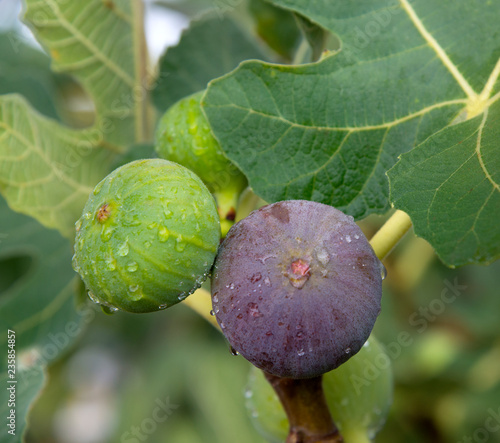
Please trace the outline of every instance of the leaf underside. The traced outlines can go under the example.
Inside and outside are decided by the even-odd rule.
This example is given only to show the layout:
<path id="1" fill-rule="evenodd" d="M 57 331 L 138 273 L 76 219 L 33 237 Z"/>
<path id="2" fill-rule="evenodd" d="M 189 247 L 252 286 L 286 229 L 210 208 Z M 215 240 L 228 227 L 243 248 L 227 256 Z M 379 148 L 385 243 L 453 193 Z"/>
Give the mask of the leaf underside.
<path id="1" fill-rule="evenodd" d="M 95 122 L 91 129 L 72 130 L 38 114 L 20 97 L 12 95 L 0 96 L 0 191 L 13 209 L 34 217 L 45 226 L 58 229 L 64 236 L 74 236 L 74 222 L 78 218 L 91 190 L 108 172 L 115 153 L 124 151 L 144 130 L 142 126 L 147 100 L 140 93 L 144 88 L 141 72 L 137 68 L 132 2 L 128 0 L 109 2 L 94 0 L 86 2 L 70 2 L 63 0 L 26 0 L 25 19 L 37 38 L 51 56 L 53 69 L 73 75 L 90 95 L 95 107 Z"/>
<path id="2" fill-rule="evenodd" d="M 342 43 L 341 52 L 324 57 L 319 63 L 297 66 L 282 66 L 259 62 L 247 62 L 231 73 L 211 82 L 203 101 L 204 110 L 214 132 L 227 156 L 246 174 L 254 191 L 267 201 L 304 198 L 332 205 L 357 218 L 373 213 L 384 213 L 390 206 L 387 172 L 403 153 L 401 163 L 413 154 L 403 155 L 418 145 L 422 155 L 429 155 L 427 139 L 447 127 L 446 135 L 438 139 L 443 150 L 452 145 L 455 131 L 462 132 L 462 125 L 455 123 L 484 114 L 499 99 L 500 43 L 497 20 L 500 15 L 500 4 L 496 2 L 444 1 L 437 4 L 429 0 L 401 1 L 382 0 L 341 2 L 294 0 L 274 0 L 274 4 L 301 14 L 336 35 Z M 479 197 L 484 206 L 479 205 L 481 222 L 472 228 L 479 250 L 467 246 L 462 254 L 443 252 L 442 244 L 457 244 L 471 226 L 455 229 L 453 237 L 445 225 L 457 219 L 444 207 L 431 209 L 440 222 L 432 225 L 432 235 L 428 234 L 417 214 L 425 209 L 406 200 L 405 208 L 415 225 L 416 232 L 431 242 L 443 260 L 449 265 L 492 260 L 498 255 L 499 238 L 484 229 L 488 222 L 493 223 L 497 215 L 493 208 L 498 191 L 493 165 L 498 164 L 498 143 L 492 135 L 490 148 L 478 149 L 486 168 L 477 168 L 473 182 L 485 180 L 490 184 Z M 426 176 L 414 173 L 405 177 L 405 183 L 413 189 L 425 188 Z M 391 178 L 392 202 L 399 208 L 399 191 Z M 460 197 L 458 189 L 447 187 L 446 198 L 456 200 Z M 484 169 L 489 170 L 492 181 L 485 179 Z M 485 124 L 484 135 L 495 125 Z M 462 219 L 470 208 L 462 207 Z M 487 120 L 495 121 L 493 109 Z M 394 169 L 391 176 L 395 179 L 398 169 Z M 473 41 L 485 42 L 474 46 Z M 448 238 L 442 243 L 436 239 Z"/>

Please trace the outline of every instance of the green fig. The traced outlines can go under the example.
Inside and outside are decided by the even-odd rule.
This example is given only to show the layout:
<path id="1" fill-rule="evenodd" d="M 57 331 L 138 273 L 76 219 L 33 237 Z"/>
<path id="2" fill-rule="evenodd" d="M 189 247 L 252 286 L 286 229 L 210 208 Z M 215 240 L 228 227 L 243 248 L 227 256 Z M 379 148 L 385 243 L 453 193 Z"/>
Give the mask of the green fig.
<path id="1" fill-rule="evenodd" d="M 156 133 L 155 148 L 159 157 L 176 162 L 190 169 L 197 174 L 216 197 L 221 223 L 223 236 L 227 232 L 234 222 L 239 196 L 247 186 L 247 179 L 237 167 L 231 163 L 223 153 L 218 142 L 212 134 L 207 120 L 202 112 L 200 104 L 204 91 L 200 91 L 181 100 L 172 105 L 161 118 Z"/>
<path id="2" fill-rule="evenodd" d="M 178 164 L 162 159 L 150 159 L 131 162 L 115 170 L 99 183 L 91 194 L 81 217 L 76 224 L 75 253 L 73 259 L 73 267 L 81 276 L 93 300 L 107 308 L 107 312 L 119 309 L 130 312 L 152 312 L 169 307 L 179 302 L 199 287 L 206 278 L 214 261 L 220 239 L 220 225 L 215 201 L 202 181 L 190 170 Z"/>

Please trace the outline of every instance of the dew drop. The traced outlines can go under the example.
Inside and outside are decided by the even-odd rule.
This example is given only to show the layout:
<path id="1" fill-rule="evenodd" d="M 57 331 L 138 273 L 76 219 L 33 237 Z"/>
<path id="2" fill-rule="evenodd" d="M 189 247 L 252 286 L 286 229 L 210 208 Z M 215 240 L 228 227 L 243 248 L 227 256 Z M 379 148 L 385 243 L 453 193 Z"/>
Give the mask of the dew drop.
<path id="1" fill-rule="evenodd" d="M 303 349 L 301 349 L 301 350 L 297 352 L 297 354 L 299 357 L 305 355 L 305 353 Z"/>
<path id="2" fill-rule="evenodd" d="M 90 291 L 88 291 L 88 295 L 89 297 L 92 301 L 93 302 L 97 304 L 99 304 L 99 299 Z"/>
<path id="3" fill-rule="evenodd" d="M 139 285 L 130 285 L 128 289 L 130 291 L 128 292 L 134 293 L 138 291 L 139 289 Z"/>
<path id="4" fill-rule="evenodd" d="M 110 315 L 115 314 L 118 310 L 119 309 L 115 307 L 110 305 L 101 305 L 101 308 L 104 313 L 108 315 Z"/>
<path id="5" fill-rule="evenodd" d="M 347 243 L 351 243 L 352 240 L 350 235 L 346 235 L 345 238 Z"/>
<path id="6" fill-rule="evenodd" d="M 181 252 L 185 251 L 186 243 L 183 241 L 182 236 L 180 236 L 176 238 L 176 243 L 175 247 L 176 251 Z"/>
<path id="7" fill-rule="evenodd" d="M 118 255 L 123 257 L 128 255 L 129 251 L 128 238 L 127 238 L 124 243 L 119 246 L 118 251 Z"/>
<path id="8" fill-rule="evenodd" d="M 253 396 L 253 392 L 249 389 L 246 389 L 244 393 L 244 397 L 248 399 L 252 397 Z"/>
<path id="9" fill-rule="evenodd" d="M 81 228 L 82 224 L 82 220 L 80 217 L 80 219 L 76 221 L 75 226 L 76 232 L 80 232 L 79 231 Z"/>
<path id="10" fill-rule="evenodd" d="M 267 286 L 271 286 L 271 283 L 269 278 L 267 277 L 265 277 L 264 282 L 265 285 Z"/>
<path id="11" fill-rule="evenodd" d="M 93 191 L 94 196 L 95 195 L 99 194 L 104 184 L 104 180 L 103 180 L 97 184 Z"/>
<path id="12" fill-rule="evenodd" d="M 304 333 L 300 331 L 296 334 L 296 338 L 300 340 L 304 338 Z"/>
<path id="13" fill-rule="evenodd" d="M 105 260 L 106 266 L 108 270 L 113 271 L 116 269 L 116 262 L 113 257 L 107 257 Z"/>
<path id="14" fill-rule="evenodd" d="M 168 209 L 168 203 L 166 203 L 163 208 L 164 215 L 166 219 L 170 219 L 173 215 L 173 213 L 172 211 Z"/>
<path id="15" fill-rule="evenodd" d="M 387 270 L 381 261 L 380 263 L 381 279 L 384 280 L 387 276 Z"/>
<path id="16" fill-rule="evenodd" d="M 168 306 L 168 304 L 160 304 L 158 307 L 159 310 L 163 310 L 167 308 Z"/>
<path id="17" fill-rule="evenodd" d="M 214 310 L 210 310 L 210 314 L 211 316 L 215 316 L 215 314 Z"/>
<path id="18" fill-rule="evenodd" d="M 72 267 L 76 272 L 80 272 L 81 270 L 81 269 L 78 264 L 77 258 L 76 257 L 76 253 L 72 258 Z"/>
<path id="19" fill-rule="evenodd" d="M 318 261 L 324 266 L 326 266 L 330 260 L 330 257 L 326 249 L 321 247 L 320 249 L 319 247 L 316 253 Z"/>
<path id="20" fill-rule="evenodd" d="M 154 229 L 157 225 L 157 223 L 155 222 L 153 222 L 146 227 L 149 229 Z"/>
<path id="21" fill-rule="evenodd" d="M 225 329 L 225 327 L 224 323 L 221 322 L 220 325 L 221 329 Z"/>
<path id="22" fill-rule="evenodd" d="M 356 239 L 359 239 L 360 237 L 360 236 L 356 234 L 355 236 L 354 234 L 354 238 Z"/>
<path id="23" fill-rule="evenodd" d="M 183 292 L 179 294 L 177 298 L 178 298 L 179 301 L 181 301 L 187 298 L 187 296 L 191 293 L 187 292 Z"/>
<path id="24" fill-rule="evenodd" d="M 126 267 L 127 271 L 132 273 L 137 271 L 138 267 L 138 264 L 135 262 L 129 262 Z"/>
<path id="25" fill-rule="evenodd" d="M 150 243 L 152 242 L 146 241 L 144 243 L 144 247 L 148 249 L 150 248 L 152 244 Z"/>
<path id="26" fill-rule="evenodd" d="M 239 354 L 239 352 L 231 346 L 230 349 L 231 355 L 236 356 L 240 355 Z"/>
<path id="27" fill-rule="evenodd" d="M 213 301 L 214 303 L 218 303 L 218 299 L 217 295 L 214 295 L 213 297 Z"/>
<path id="28" fill-rule="evenodd" d="M 87 212 L 83 214 L 83 218 L 87 220 L 90 220 L 92 217 L 92 213 L 88 212 Z"/>
<path id="29" fill-rule="evenodd" d="M 158 231 L 158 238 L 160 242 L 166 242 L 168 239 L 170 234 L 167 228 L 163 226 L 159 226 Z"/>
<path id="30" fill-rule="evenodd" d="M 103 242 L 106 242 L 110 240 L 113 234 L 114 230 L 112 228 L 106 227 L 104 224 L 103 227 L 101 231 L 101 238 Z"/>
<path id="31" fill-rule="evenodd" d="M 345 350 L 345 354 L 350 354 L 351 352 L 351 348 L 349 347 L 348 346 Z"/>

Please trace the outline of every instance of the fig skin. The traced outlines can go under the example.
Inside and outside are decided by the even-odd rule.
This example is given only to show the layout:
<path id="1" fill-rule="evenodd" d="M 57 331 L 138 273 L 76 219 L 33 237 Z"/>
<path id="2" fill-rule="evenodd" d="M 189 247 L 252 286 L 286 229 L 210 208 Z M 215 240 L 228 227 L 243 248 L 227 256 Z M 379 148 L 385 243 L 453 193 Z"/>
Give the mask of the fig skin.
<path id="1" fill-rule="evenodd" d="M 239 198 L 241 194 L 248 184 L 246 177 L 223 153 L 218 142 L 213 136 L 208 122 L 202 111 L 200 103 L 205 91 L 200 91 L 184 98 L 172 105 L 161 118 L 155 134 L 155 149 L 159 157 L 179 163 L 196 173 L 215 196 L 218 204 L 223 233 L 224 236 L 233 224 Z"/>
<path id="2" fill-rule="evenodd" d="M 156 311 L 174 305 L 198 288 L 207 277 L 214 260 L 220 239 L 220 224 L 214 199 L 200 179 L 191 171 L 178 164 L 160 159 L 150 159 L 131 162 L 115 170 L 99 183 L 91 194 L 81 217 L 76 224 L 75 254 L 73 258 L 73 267 L 81 276 L 93 300 L 112 311 L 118 309 L 135 313 Z"/>
<path id="3" fill-rule="evenodd" d="M 233 226 L 219 249 L 212 274 L 212 302 L 217 321 L 232 347 L 257 367 L 276 376 L 292 378 L 306 378 L 318 376 L 337 367 L 358 352 L 369 336 L 379 313 L 382 290 L 381 264 L 363 233 L 352 219 L 333 207 L 311 201 L 291 200 L 276 203 L 263 207 Z"/>

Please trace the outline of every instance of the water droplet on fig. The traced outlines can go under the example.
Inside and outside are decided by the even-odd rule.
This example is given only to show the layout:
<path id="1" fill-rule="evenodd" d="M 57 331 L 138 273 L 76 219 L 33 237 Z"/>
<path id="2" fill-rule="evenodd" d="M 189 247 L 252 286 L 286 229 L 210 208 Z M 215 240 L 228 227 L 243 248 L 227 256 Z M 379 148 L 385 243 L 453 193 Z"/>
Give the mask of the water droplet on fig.
<path id="1" fill-rule="evenodd" d="M 97 304 L 99 304 L 100 303 L 98 298 L 90 291 L 88 291 L 88 295 L 89 297 L 92 301 L 93 302 Z"/>
<path id="2" fill-rule="evenodd" d="M 167 228 L 163 226 L 160 226 L 158 230 L 158 238 L 160 242 L 166 242 L 168 239 L 170 234 Z"/>
<path id="3" fill-rule="evenodd" d="M 157 225 L 157 223 L 155 222 L 150 223 L 147 227 L 149 229 L 154 229 Z"/>
<path id="4" fill-rule="evenodd" d="M 350 354 L 351 350 L 351 348 L 349 347 L 345 349 L 345 354 Z"/>
<path id="5" fill-rule="evenodd" d="M 101 238 L 103 242 L 106 242 L 110 240 L 113 234 L 114 230 L 111 228 L 107 227 L 104 225 L 102 230 L 101 233 Z"/>
<path id="6" fill-rule="evenodd" d="M 87 220 L 90 220 L 92 218 L 92 214 L 89 212 L 87 212 L 83 214 L 83 218 Z"/>
<path id="7" fill-rule="evenodd" d="M 211 316 L 215 316 L 215 314 L 214 310 L 210 310 L 210 314 Z"/>
<path id="8" fill-rule="evenodd" d="M 127 271 L 132 273 L 137 271 L 138 267 L 138 264 L 135 262 L 129 262 L 126 267 Z"/>
<path id="9" fill-rule="evenodd" d="M 133 293 L 138 291 L 139 289 L 139 285 L 130 285 L 128 289 L 129 289 L 129 292 Z"/>
<path id="10" fill-rule="evenodd" d="M 240 353 L 236 350 L 231 346 L 230 345 L 230 349 L 231 355 L 236 356 L 240 355 L 238 354 Z"/>
<path id="11" fill-rule="evenodd" d="M 163 210 L 164 211 L 164 215 L 166 219 L 170 219 L 173 215 L 173 213 L 172 211 L 168 209 L 168 203 L 165 203 Z"/>
<path id="12" fill-rule="evenodd" d="M 320 248 L 317 248 L 316 255 L 319 262 L 324 266 L 326 266 L 330 260 L 330 257 L 326 249 L 322 247 L 318 247 Z"/>
<path id="13" fill-rule="evenodd" d="M 129 251 L 128 239 L 118 247 L 118 255 L 123 257 L 128 255 Z"/>
<path id="14" fill-rule="evenodd" d="M 305 355 L 305 351 L 302 349 L 298 351 L 297 354 L 299 357 Z"/>
<path id="15" fill-rule="evenodd" d="M 77 258 L 76 257 L 76 253 L 72 258 L 72 267 L 75 271 L 79 273 L 81 270 L 78 264 Z"/>
<path id="16" fill-rule="evenodd" d="M 214 303 L 218 303 L 218 299 L 217 295 L 214 295 L 213 297 L 213 301 Z"/>
<path id="17" fill-rule="evenodd" d="M 102 304 L 101 306 L 101 310 L 106 314 L 108 315 L 112 315 L 116 313 L 118 310 L 119 309 L 115 307 L 110 305 L 106 305 Z"/>
<path id="18" fill-rule="evenodd" d="M 116 269 L 116 262 L 113 257 L 107 257 L 105 260 L 106 265 L 108 270 L 113 271 Z"/>
<path id="19" fill-rule="evenodd" d="M 359 235 L 355 234 L 354 237 L 355 239 L 359 239 L 361 237 Z"/>
<path id="20" fill-rule="evenodd" d="M 167 308 L 168 306 L 168 304 L 160 304 L 158 307 L 159 310 L 163 310 Z"/>
<path id="21" fill-rule="evenodd" d="M 95 195 L 99 194 L 99 193 L 101 190 L 104 184 L 104 180 L 102 180 L 102 181 L 98 183 L 94 189 L 93 194 Z"/>
<path id="22" fill-rule="evenodd" d="M 150 248 L 152 244 L 150 243 L 152 242 L 146 241 L 144 243 L 144 247 L 148 249 L 149 248 Z"/>
<path id="23" fill-rule="evenodd" d="M 387 276 L 387 269 L 385 267 L 382 262 L 380 262 L 380 267 L 382 281 L 383 279 L 384 281 Z"/>
<path id="24" fill-rule="evenodd" d="M 304 333 L 301 331 L 300 331 L 296 334 L 296 338 L 300 340 L 304 338 Z"/>
<path id="25" fill-rule="evenodd" d="M 351 243 L 352 240 L 350 235 L 346 235 L 345 238 L 347 243 Z"/>
<path id="26" fill-rule="evenodd" d="M 82 225 L 82 220 L 81 218 L 77 220 L 75 224 L 75 228 L 77 232 L 79 231 Z"/>
<path id="27" fill-rule="evenodd" d="M 183 241 L 182 236 L 180 236 L 176 238 L 176 243 L 175 247 L 176 251 L 181 252 L 185 251 L 186 243 Z"/>
<path id="28" fill-rule="evenodd" d="M 264 280 L 264 284 L 267 286 L 271 286 L 271 283 L 269 278 L 267 276 Z"/>
<path id="29" fill-rule="evenodd" d="M 252 397 L 253 395 L 253 393 L 251 389 L 246 389 L 244 393 L 244 397 L 248 399 Z"/>

